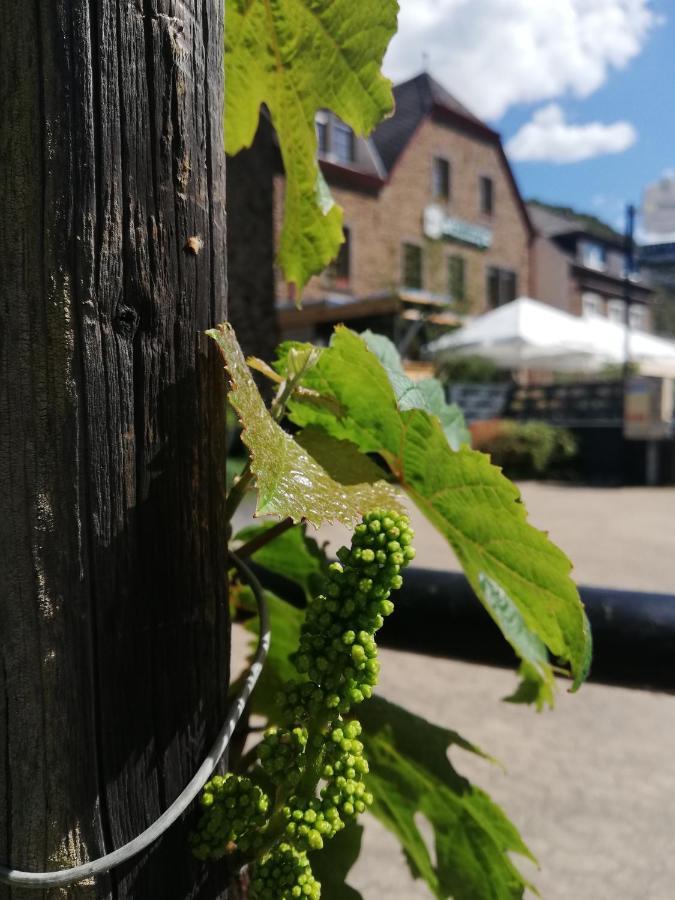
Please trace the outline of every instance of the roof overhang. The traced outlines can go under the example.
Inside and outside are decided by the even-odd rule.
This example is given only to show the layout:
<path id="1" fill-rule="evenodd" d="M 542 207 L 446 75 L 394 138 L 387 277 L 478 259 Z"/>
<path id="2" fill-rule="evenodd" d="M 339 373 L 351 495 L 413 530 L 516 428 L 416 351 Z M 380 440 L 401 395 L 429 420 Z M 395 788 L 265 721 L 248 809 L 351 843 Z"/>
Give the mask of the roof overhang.
<path id="1" fill-rule="evenodd" d="M 308 302 L 300 309 L 293 307 L 279 307 L 277 313 L 279 326 L 283 330 L 310 325 L 328 323 L 336 323 L 360 318 L 384 315 L 399 314 L 401 307 L 401 302 L 398 296 L 392 295 L 385 297 L 345 300 L 343 303 L 332 300 L 322 300 L 314 302 Z"/>
<path id="2" fill-rule="evenodd" d="M 366 193 L 377 194 L 385 183 L 384 179 L 374 174 L 326 160 L 320 160 L 320 167 L 328 183 L 334 186 L 360 190 Z"/>
<path id="3" fill-rule="evenodd" d="M 593 269 L 576 262 L 571 262 L 571 269 L 574 276 L 579 280 L 583 280 L 584 286 L 597 289 L 600 293 L 609 292 L 614 295 L 625 290 L 625 279 L 619 276 L 615 276 L 608 273 Z M 630 279 L 629 284 L 631 300 L 638 299 L 643 302 L 648 302 L 653 298 L 655 291 L 651 288 Z"/>

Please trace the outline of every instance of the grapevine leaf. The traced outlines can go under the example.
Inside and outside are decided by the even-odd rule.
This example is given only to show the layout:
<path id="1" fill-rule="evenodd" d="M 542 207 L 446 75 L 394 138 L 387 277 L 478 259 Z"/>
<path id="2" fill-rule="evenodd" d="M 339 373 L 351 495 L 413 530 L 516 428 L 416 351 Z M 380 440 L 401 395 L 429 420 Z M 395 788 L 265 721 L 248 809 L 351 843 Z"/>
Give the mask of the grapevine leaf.
<path id="1" fill-rule="evenodd" d="M 364 453 L 378 452 L 425 516 L 448 539 L 476 593 L 521 658 L 528 663 L 527 680 L 539 679 L 538 699 L 551 699 L 552 671 L 540 645 L 571 666 L 575 690 L 588 674 L 591 647 L 589 627 L 576 588 L 570 577 L 571 563 L 546 535 L 529 524 L 518 490 L 484 454 L 464 446 L 456 453 L 450 447 L 438 417 L 421 408 L 401 410 L 386 371 L 361 338 L 341 326 L 308 378 L 307 384 L 338 401 L 345 411 L 340 419 L 295 399 L 288 408 L 292 420 L 300 426 L 319 425 L 336 439 L 353 441 Z"/>
<path id="2" fill-rule="evenodd" d="M 277 134 L 286 174 L 284 225 L 279 256 L 287 281 L 297 284 L 299 294 L 310 276 L 322 270 L 337 254 L 342 238 L 342 212 L 333 202 L 318 167 L 315 116 L 318 110 L 328 107 L 359 134 L 368 133 L 393 107 L 391 84 L 378 71 L 388 43 L 396 28 L 397 0 L 381 0 L 377 3 L 355 3 L 351 0 L 333 0 L 329 3 L 312 0 L 235 0 L 229 5 L 225 45 L 227 91 L 225 99 L 226 149 L 231 155 L 253 143 L 261 104 L 267 105 Z"/>
<path id="3" fill-rule="evenodd" d="M 541 670 L 536 666 L 532 666 L 529 662 L 523 661 L 519 670 L 521 681 L 514 693 L 504 698 L 506 702 L 516 703 L 533 704 L 540 710 L 547 704 L 552 706 L 554 701 L 554 691 L 555 685 L 551 675 L 547 672 L 543 677 Z"/>
<path id="4" fill-rule="evenodd" d="M 277 384 L 281 383 L 283 379 L 268 363 L 256 357 L 250 356 L 245 360 L 251 369 L 259 372 L 269 379 Z"/>
<path id="5" fill-rule="evenodd" d="M 509 853 L 517 853 L 536 862 L 516 829 L 503 812 L 486 794 L 459 775 L 448 759 L 447 748 L 456 746 L 471 752 L 481 752 L 455 733 L 439 727 L 387 701 L 377 698 L 365 705 L 360 716 L 364 729 L 362 736 L 370 766 L 367 783 L 375 798 L 372 813 L 400 840 L 413 876 L 423 878 L 435 897 L 462 900 L 489 897 L 499 900 L 514 900 L 523 896 L 525 888 L 531 888 L 512 862 Z M 433 828 L 436 860 L 434 865 L 415 819 L 421 812 Z"/>
<path id="6" fill-rule="evenodd" d="M 308 597 L 313 595 L 322 588 L 327 571 L 328 563 L 324 553 L 315 540 L 306 535 L 306 525 L 300 525 L 282 533 L 256 551 L 251 557 L 254 562 L 268 570 L 287 579 L 300 586 Z M 247 543 L 275 527 L 274 523 L 266 523 L 259 526 L 250 526 L 238 532 L 235 539 Z"/>
<path id="7" fill-rule="evenodd" d="M 479 579 L 485 601 L 498 625 L 522 660 L 520 674 L 523 680 L 517 690 L 507 698 L 510 702 L 534 703 L 539 710 L 546 704 L 553 705 L 555 688 L 553 673 L 549 664 L 546 647 L 537 635 L 528 629 L 518 608 L 502 588 L 485 574 L 481 573 Z"/>
<path id="8" fill-rule="evenodd" d="M 324 849 L 310 854 L 310 860 L 314 876 L 320 881 L 322 888 L 322 896 L 329 900 L 362 900 L 362 895 L 346 883 L 349 872 L 357 860 L 360 853 L 363 833 L 363 827 L 355 823 L 351 823 L 333 837 Z"/>
<path id="9" fill-rule="evenodd" d="M 456 404 L 446 402 L 442 385 L 436 378 L 429 378 L 421 380 L 417 384 L 418 391 L 424 396 L 425 405 L 421 407 L 439 418 L 448 442 L 453 450 L 458 450 L 462 444 L 471 445 L 471 433 L 467 427 L 462 409 Z"/>
<path id="10" fill-rule="evenodd" d="M 351 526 L 369 509 L 383 507 L 401 509 L 396 490 L 382 480 L 374 483 L 340 484 L 288 434 L 278 424 L 269 413 L 255 384 L 231 326 L 226 323 L 207 333 L 218 343 L 229 376 L 231 388 L 229 398 L 242 423 L 241 439 L 249 450 L 251 469 L 256 479 L 258 494 L 256 515 L 274 515 L 298 522 L 305 519 L 316 527 L 325 522 L 335 521 Z"/>
<path id="11" fill-rule="evenodd" d="M 297 357 L 302 354 L 310 355 L 313 351 L 318 354 L 316 360 L 317 362 L 323 352 L 323 348 L 316 347 L 308 342 L 302 342 L 293 340 L 289 340 L 281 343 L 277 346 L 275 354 L 275 359 L 272 365 L 275 371 L 281 376 L 286 377 L 291 373 L 293 364 L 292 359 Z"/>
<path id="12" fill-rule="evenodd" d="M 471 436 L 465 422 L 463 413 L 458 405 L 446 403 L 442 384 L 436 378 L 427 378 L 417 382 L 412 381 L 406 374 L 398 351 L 394 344 L 386 337 L 367 330 L 361 335 L 369 348 L 377 357 L 385 370 L 397 398 L 399 410 L 422 409 L 437 416 L 440 420 L 449 443 L 453 450 L 458 450 L 461 444 L 471 444 Z"/>
<path id="13" fill-rule="evenodd" d="M 296 441 L 319 463 L 324 467 L 331 477 L 342 484 L 374 483 L 387 478 L 388 474 L 369 457 L 360 452 L 355 444 L 349 441 L 335 439 L 319 428 L 311 426 L 296 434 Z"/>

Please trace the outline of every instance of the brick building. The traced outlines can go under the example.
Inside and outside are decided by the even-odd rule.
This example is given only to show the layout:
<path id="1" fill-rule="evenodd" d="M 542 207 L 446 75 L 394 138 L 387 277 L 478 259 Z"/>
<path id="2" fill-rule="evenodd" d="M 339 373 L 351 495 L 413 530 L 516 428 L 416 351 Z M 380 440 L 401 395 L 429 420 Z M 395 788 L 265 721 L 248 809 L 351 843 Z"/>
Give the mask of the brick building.
<path id="1" fill-rule="evenodd" d="M 537 233 L 533 246 L 532 263 L 532 297 L 576 315 L 599 315 L 621 324 L 626 320 L 624 271 L 626 267 L 625 240 L 623 236 L 593 217 L 576 214 L 572 211 L 537 203 L 529 203 L 528 208 Z M 637 274 L 628 285 L 630 323 L 632 328 L 648 331 L 652 329 L 652 311 L 650 307 L 655 293 Z"/>
<path id="2" fill-rule="evenodd" d="M 308 337 L 334 321 L 360 319 L 355 328 L 378 323 L 372 320 L 385 317 L 450 324 L 458 313 L 478 314 L 530 291 L 530 248 L 535 233 L 503 150 L 499 134 L 477 118 L 426 73 L 395 87 L 396 111 L 367 139 L 358 138 L 329 112 L 317 116 L 317 133 L 321 166 L 336 201 L 344 208 L 345 242 L 337 260 L 306 286 L 303 311 L 295 311 L 280 272 L 275 283 L 282 331 Z M 277 183 L 276 222 L 280 223 L 283 198 L 283 180 Z"/>

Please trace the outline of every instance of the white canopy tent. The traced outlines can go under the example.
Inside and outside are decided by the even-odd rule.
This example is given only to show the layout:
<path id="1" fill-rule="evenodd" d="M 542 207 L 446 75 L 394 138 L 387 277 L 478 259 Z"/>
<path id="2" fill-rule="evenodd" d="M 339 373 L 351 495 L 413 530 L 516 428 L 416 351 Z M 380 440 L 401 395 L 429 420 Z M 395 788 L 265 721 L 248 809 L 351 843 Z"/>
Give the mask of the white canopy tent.
<path id="1" fill-rule="evenodd" d="M 612 363 L 624 363 L 627 346 L 629 360 L 638 366 L 641 373 L 647 375 L 656 375 L 664 377 L 675 377 L 675 341 L 659 337 L 639 330 L 628 329 L 628 342 L 626 325 L 612 322 L 601 316 L 591 315 L 582 320 L 592 342 L 596 348 L 599 358 Z"/>
<path id="2" fill-rule="evenodd" d="M 508 369 L 532 369 L 559 372 L 595 372 L 610 364 L 619 364 L 624 361 L 626 342 L 626 328 L 599 316 L 583 317 L 574 316 L 529 298 L 520 298 L 474 319 L 460 328 L 428 344 L 425 350 L 428 355 L 436 359 L 458 356 L 478 355 L 491 360 L 498 366 Z M 629 337 L 629 358 L 648 374 L 675 375 L 675 342 L 631 330 Z"/>

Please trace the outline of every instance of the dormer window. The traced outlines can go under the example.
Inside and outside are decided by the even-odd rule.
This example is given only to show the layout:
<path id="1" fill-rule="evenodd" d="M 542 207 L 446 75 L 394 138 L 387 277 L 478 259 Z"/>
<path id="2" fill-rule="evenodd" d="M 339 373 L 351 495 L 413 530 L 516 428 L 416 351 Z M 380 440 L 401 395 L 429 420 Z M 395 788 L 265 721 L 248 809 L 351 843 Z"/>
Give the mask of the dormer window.
<path id="1" fill-rule="evenodd" d="M 338 162 L 347 163 L 352 163 L 354 160 L 354 134 L 351 128 L 338 120 L 334 120 L 332 131 L 332 152 Z"/>
<path id="2" fill-rule="evenodd" d="M 355 160 L 355 138 L 352 129 L 327 111 L 322 110 L 317 113 L 315 120 L 318 153 L 320 157 L 327 160 L 345 164 L 352 164 Z"/>
<path id="3" fill-rule="evenodd" d="M 318 113 L 315 122 L 318 150 L 319 156 L 325 156 L 329 151 L 329 126 L 326 114 Z"/>
<path id="4" fill-rule="evenodd" d="M 601 244 L 587 240 L 581 240 L 579 247 L 579 253 L 582 264 L 587 267 L 599 271 L 604 271 L 606 267 L 606 254 L 605 247 Z"/>

